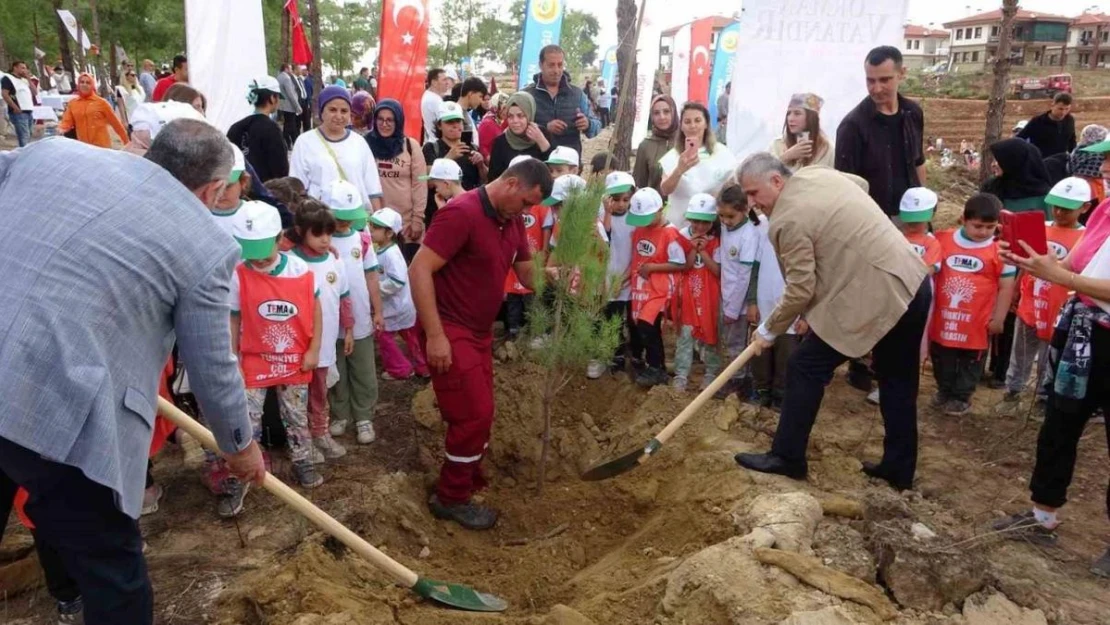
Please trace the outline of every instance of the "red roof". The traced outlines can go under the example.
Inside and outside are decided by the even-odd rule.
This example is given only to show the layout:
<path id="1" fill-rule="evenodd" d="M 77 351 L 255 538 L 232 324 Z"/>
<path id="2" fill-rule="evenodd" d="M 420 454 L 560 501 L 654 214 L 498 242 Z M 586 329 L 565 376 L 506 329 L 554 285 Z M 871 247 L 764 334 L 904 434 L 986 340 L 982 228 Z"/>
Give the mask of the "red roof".
<path id="1" fill-rule="evenodd" d="M 925 27 L 912 24 L 906 24 L 904 31 L 904 37 L 911 37 L 936 38 L 948 38 L 950 34 L 947 30 L 936 30 Z"/>
<path id="2" fill-rule="evenodd" d="M 1110 15 L 1099 13 L 1083 13 L 1073 21 L 1072 26 L 1092 25 L 1106 23 L 1110 22 Z"/>
<path id="3" fill-rule="evenodd" d="M 1002 12 L 1000 8 L 992 11 L 985 12 L 943 24 L 947 28 L 954 26 L 975 24 L 990 22 L 1001 21 L 1002 17 Z M 1071 23 L 1072 18 L 1065 16 L 1027 10 L 1018 8 L 1014 19 L 1023 21 L 1032 20 L 1039 20 Z"/>

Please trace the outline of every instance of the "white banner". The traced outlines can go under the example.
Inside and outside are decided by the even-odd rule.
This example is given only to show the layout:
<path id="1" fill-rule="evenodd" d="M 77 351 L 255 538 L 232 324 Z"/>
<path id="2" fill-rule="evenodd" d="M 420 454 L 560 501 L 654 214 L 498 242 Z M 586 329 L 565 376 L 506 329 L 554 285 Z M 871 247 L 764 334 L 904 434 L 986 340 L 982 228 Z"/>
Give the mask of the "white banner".
<path id="1" fill-rule="evenodd" d="M 60 18 L 75 42 L 78 41 L 78 23 L 75 17 L 69 10 L 63 9 L 58 9 L 57 13 Z M 87 50 L 92 47 L 86 31 L 82 28 L 80 41 L 83 49 Z"/>
<path id="2" fill-rule="evenodd" d="M 739 158 L 768 149 L 773 139 L 781 136 L 790 95 L 809 91 L 824 98 L 825 104 L 820 113 L 821 130 L 834 142 L 839 122 L 867 95 L 864 68 L 865 57 L 872 48 L 882 45 L 901 46 L 908 0 L 843 0 L 836 2 L 813 2 L 809 0 L 745 0 L 729 107 L 727 144 Z"/>
<path id="3" fill-rule="evenodd" d="M 643 10 L 645 14 L 643 18 L 637 43 L 636 72 L 635 117 L 631 144 L 634 150 L 647 135 L 651 102 L 655 80 L 655 75 L 659 65 L 659 42 L 661 29 L 658 12 L 654 11 L 661 5 L 660 0 L 643 0 Z"/>
<path id="4" fill-rule="evenodd" d="M 203 93 L 208 101 L 206 116 L 208 121 L 224 132 L 235 122 L 253 113 L 253 108 L 246 100 L 250 79 L 268 74 L 261 0 L 185 0 L 185 7 L 189 84 Z"/>
<path id="5" fill-rule="evenodd" d="M 672 48 L 671 81 L 670 94 L 680 109 L 688 99 L 691 44 L 691 25 L 687 24 L 679 28 L 673 39 Z"/>

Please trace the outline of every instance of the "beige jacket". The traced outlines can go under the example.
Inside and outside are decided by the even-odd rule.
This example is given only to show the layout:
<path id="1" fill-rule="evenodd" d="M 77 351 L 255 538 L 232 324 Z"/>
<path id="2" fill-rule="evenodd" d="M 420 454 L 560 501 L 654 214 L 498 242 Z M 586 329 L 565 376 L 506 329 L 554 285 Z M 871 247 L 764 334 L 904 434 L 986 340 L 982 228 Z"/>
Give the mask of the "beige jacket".
<path id="1" fill-rule="evenodd" d="M 827 136 L 822 131 L 821 136 L 825 143 L 824 149 L 818 154 L 816 159 L 809 166 L 817 166 L 834 167 L 834 146 Z M 784 138 L 780 137 L 773 140 L 769 148 L 769 152 L 781 160 L 783 154 L 788 150 Z M 784 162 L 792 172 L 801 169 L 800 162 L 787 163 Z"/>
<path id="2" fill-rule="evenodd" d="M 764 322 L 762 330 L 777 335 L 786 332 L 797 316 L 802 315 L 816 334 L 836 350 L 849 357 L 858 357 L 868 353 L 902 316 L 929 272 L 901 233 L 868 195 L 862 180 L 824 167 L 805 167 L 788 180 L 771 214 L 769 237 L 778 257 L 786 283 L 784 294 L 777 307 Z"/>

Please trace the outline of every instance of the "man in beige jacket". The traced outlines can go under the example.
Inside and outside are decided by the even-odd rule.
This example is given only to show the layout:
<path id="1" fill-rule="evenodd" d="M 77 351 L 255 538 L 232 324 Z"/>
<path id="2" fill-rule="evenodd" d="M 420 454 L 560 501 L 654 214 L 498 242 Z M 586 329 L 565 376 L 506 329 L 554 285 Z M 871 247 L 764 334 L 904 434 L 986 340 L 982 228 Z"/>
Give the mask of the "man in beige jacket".
<path id="1" fill-rule="evenodd" d="M 738 453 L 735 460 L 747 469 L 804 479 L 807 471 L 805 453 L 825 389 L 838 365 L 873 350 L 886 433 L 883 459 L 879 464 L 864 463 L 864 472 L 902 489 L 912 486 L 917 454 L 916 402 L 919 386 L 919 349 L 932 297 L 927 268 L 894 225 L 870 197 L 862 179 L 822 167 L 806 168 L 794 174 L 770 153 L 757 153 L 746 158 L 737 175 L 750 203 L 762 211 L 770 221 L 769 238 L 777 254 L 787 284 L 781 300 L 752 338 L 759 351 L 771 346 L 775 337 L 788 329 L 800 315 L 812 329 L 789 361 L 781 417 L 770 453 L 763 454 Z"/>

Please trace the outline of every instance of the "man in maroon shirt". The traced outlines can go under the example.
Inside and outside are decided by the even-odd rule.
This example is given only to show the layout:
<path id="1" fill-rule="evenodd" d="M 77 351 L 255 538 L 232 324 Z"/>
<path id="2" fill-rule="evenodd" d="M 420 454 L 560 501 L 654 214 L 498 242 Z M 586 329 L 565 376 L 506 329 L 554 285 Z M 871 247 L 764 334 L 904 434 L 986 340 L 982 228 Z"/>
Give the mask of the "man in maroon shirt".
<path id="1" fill-rule="evenodd" d="M 488 529 L 497 522 L 497 510 L 472 502 L 472 494 L 486 485 L 479 466 L 488 446 L 494 413 L 492 358 L 492 327 L 504 297 L 504 281 L 511 266 L 526 287 L 531 287 L 533 265 L 521 214 L 526 207 L 537 205 L 550 195 L 553 182 L 545 164 L 533 158 L 511 167 L 494 182 L 456 197 L 437 212 L 410 267 L 409 274 L 414 302 L 423 330 L 427 358 L 432 372 L 432 383 L 442 417 L 447 422 L 446 455 L 435 493 L 428 503 L 435 517 L 452 520 L 469 529 Z"/>
<path id="2" fill-rule="evenodd" d="M 184 83 L 188 83 L 188 68 L 186 55 L 176 55 L 173 60 L 172 73 L 158 80 L 155 85 L 152 95 L 152 101 L 160 103 L 163 99 L 167 90 L 174 84 L 179 82 Z"/>

